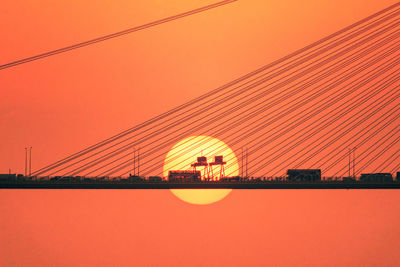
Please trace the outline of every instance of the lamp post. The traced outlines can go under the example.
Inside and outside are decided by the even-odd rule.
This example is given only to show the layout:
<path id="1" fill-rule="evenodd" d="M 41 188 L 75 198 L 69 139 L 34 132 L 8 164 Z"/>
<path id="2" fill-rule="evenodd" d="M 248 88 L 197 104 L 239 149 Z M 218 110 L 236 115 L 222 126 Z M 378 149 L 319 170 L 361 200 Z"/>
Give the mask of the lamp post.
<path id="1" fill-rule="evenodd" d="M 27 149 L 25 146 L 25 178 L 27 175 Z"/>
<path id="2" fill-rule="evenodd" d="M 29 176 L 31 176 L 31 155 L 32 147 L 30 147 L 29 152 Z"/>

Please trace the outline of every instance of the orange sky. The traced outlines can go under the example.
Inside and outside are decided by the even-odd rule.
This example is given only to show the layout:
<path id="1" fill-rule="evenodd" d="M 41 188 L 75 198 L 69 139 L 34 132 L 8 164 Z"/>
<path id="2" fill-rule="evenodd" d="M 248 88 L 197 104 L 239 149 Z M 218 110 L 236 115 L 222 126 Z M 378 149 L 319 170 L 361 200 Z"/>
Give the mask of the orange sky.
<path id="1" fill-rule="evenodd" d="M 233 191 L 225 200 L 209 206 L 195 206 L 181 202 L 168 191 L 119 190 L 34 191 L 0 190 L 0 266 L 106 265 L 170 265 L 249 265 L 350 266 L 381 265 L 394 266 L 399 260 L 400 231 L 398 227 L 400 195 L 398 191 L 261 191 Z M 24 171 L 24 146 L 33 146 L 32 166 L 34 170 L 130 127 L 266 64 L 396 2 L 383 0 L 324 1 L 318 0 L 282 0 L 260 1 L 240 0 L 232 4 L 166 24 L 70 52 L 0 71 L 0 141 L 0 173 Z M 0 12 L 1 38 L 0 47 L 0 64 L 118 31 L 208 4 L 213 1 L 117 1 L 62 1 L 4 0 Z"/>

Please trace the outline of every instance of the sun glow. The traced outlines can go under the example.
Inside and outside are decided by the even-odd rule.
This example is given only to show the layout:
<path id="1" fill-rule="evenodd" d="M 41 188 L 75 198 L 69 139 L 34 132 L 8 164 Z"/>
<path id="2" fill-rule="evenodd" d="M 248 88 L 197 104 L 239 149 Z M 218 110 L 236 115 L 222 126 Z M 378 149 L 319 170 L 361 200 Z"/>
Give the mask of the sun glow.
<path id="1" fill-rule="evenodd" d="M 171 170 L 191 170 L 191 164 L 194 163 L 199 156 L 206 156 L 209 163 L 213 161 L 215 156 L 223 156 L 225 162 L 227 162 L 224 168 L 226 176 L 237 176 L 239 173 L 239 166 L 238 161 L 234 153 L 230 147 L 219 139 L 207 136 L 192 136 L 184 139 L 173 146 L 165 158 L 163 172 L 164 177 L 168 177 L 168 172 Z M 180 199 L 191 204 L 208 204 L 216 202 L 226 197 L 231 191 L 231 189 L 171 189 L 172 193 Z M 220 178 L 221 168 L 220 166 L 214 166 L 213 168 L 214 180 Z M 202 179 L 206 178 L 204 174 L 204 167 L 196 169 L 202 173 Z"/>

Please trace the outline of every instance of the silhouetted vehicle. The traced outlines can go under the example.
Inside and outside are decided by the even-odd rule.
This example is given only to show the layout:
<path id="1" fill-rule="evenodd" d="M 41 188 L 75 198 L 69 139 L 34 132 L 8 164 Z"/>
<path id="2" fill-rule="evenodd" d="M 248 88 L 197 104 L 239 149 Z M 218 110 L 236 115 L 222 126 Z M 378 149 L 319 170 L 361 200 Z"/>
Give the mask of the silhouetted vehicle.
<path id="1" fill-rule="evenodd" d="M 135 176 L 129 176 L 127 179 L 128 182 L 143 182 L 146 180 L 142 177 L 138 176 L 134 175 Z"/>
<path id="2" fill-rule="evenodd" d="M 168 180 L 171 182 L 194 182 L 201 181 L 201 175 L 200 171 L 169 171 Z"/>
<path id="3" fill-rule="evenodd" d="M 353 177 L 343 177 L 342 180 L 344 182 L 353 182 L 357 180 Z"/>
<path id="4" fill-rule="evenodd" d="M 82 177 L 80 176 L 57 176 L 50 178 L 49 181 L 52 182 L 62 183 L 65 182 L 77 182 L 81 181 Z"/>
<path id="5" fill-rule="evenodd" d="M 0 174 L 0 181 L 3 182 L 8 182 L 15 181 L 16 179 L 16 174 Z"/>
<path id="6" fill-rule="evenodd" d="M 218 181 L 224 182 L 228 182 L 232 181 L 233 182 L 240 181 L 241 179 L 241 177 L 237 176 L 233 176 L 235 177 L 224 177 L 220 178 L 220 180 Z"/>
<path id="7" fill-rule="evenodd" d="M 361 174 L 360 181 L 363 182 L 393 182 L 393 178 L 391 173 L 371 173 L 369 174 Z"/>
<path id="8" fill-rule="evenodd" d="M 163 181 L 162 177 L 156 176 L 149 176 L 149 182 L 162 182 Z"/>
<path id="9" fill-rule="evenodd" d="M 396 177 L 396 181 L 399 182 L 400 182 L 400 172 L 397 172 Z"/>
<path id="10" fill-rule="evenodd" d="M 321 181 L 321 170 L 319 169 L 290 169 L 286 171 L 288 176 L 287 179 L 287 181 Z"/>

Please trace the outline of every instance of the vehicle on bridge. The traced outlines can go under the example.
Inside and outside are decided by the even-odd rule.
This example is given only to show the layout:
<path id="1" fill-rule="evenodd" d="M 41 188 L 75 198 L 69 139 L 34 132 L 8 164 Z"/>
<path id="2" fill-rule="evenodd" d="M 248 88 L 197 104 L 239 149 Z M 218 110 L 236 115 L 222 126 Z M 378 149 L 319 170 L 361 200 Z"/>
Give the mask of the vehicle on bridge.
<path id="1" fill-rule="evenodd" d="M 145 182 L 146 180 L 145 178 L 140 176 L 134 175 L 130 176 L 127 179 L 128 182 Z"/>
<path id="2" fill-rule="evenodd" d="M 393 178 L 391 173 L 370 173 L 368 174 L 361 174 L 360 179 L 361 182 L 393 182 Z"/>
<path id="3" fill-rule="evenodd" d="M 82 180 L 82 177 L 80 176 L 57 176 L 50 178 L 49 181 L 52 182 L 77 182 Z"/>
<path id="4" fill-rule="evenodd" d="M 184 171 L 180 170 L 181 171 L 169 171 L 169 173 L 168 178 L 169 182 L 197 182 L 201 181 L 201 172 L 199 171 L 191 171 L 193 170 L 188 171 Z"/>
<path id="5" fill-rule="evenodd" d="M 290 169 L 288 170 L 287 171 L 287 181 L 305 181 L 310 182 L 317 181 L 321 181 L 321 170 L 319 169 Z"/>
<path id="6" fill-rule="evenodd" d="M 355 182 L 356 181 L 355 177 L 343 177 L 342 180 L 344 182 Z"/>
<path id="7" fill-rule="evenodd" d="M 16 179 L 16 174 L 0 174 L 0 181 L 2 182 L 6 182 L 15 181 Z"/>
<path id="8" fill-rule="evenodd" d="M 232 177 L 223 177 L 218 180 L 221 182 L 237 182 L 242 180 L 244 179 L 239 176 L 234 176 Z"/>
<path id="9" fill-rule="evenodd" d="M 163 178 L 159 176 L 149 176 L 148 181 L 151 182 L 157 183 L 158 182 L 163 182 Z"/>

